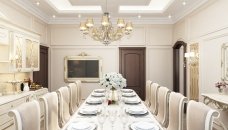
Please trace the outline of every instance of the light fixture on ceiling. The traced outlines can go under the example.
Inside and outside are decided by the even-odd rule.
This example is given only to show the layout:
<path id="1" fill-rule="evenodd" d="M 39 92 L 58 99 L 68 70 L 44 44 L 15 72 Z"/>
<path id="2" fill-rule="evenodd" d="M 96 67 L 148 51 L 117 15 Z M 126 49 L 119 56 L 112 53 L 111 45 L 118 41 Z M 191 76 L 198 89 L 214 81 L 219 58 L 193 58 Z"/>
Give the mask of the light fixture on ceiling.
<path id="1" fill-rule="evenodd" d="M 125 35 L 129 35 L 132 33 L 133 27 L 131 22 L 125 23 L 124 19 L 120 18 L 117 21 L 117 26 L 116 28 L 112 26 L 112 24 L 110 20 L 110 16 L 108 12 L 107 11 L 107 0 L 106 1 L 106 8 L 105 12 L 102 17 L 101 26 L 99 27 L 94 27 L 94 23 L 92 18 L 88 18 L 86 22 L 81 22 L 80 25 L 80 31 L 82 31 L 83 35 L 88 35 L 96 41 L 99 41 L 106 45 L 109 45 L 111 42 L 119 40 Z"/>
<path id="2" fill-rule="evenodd" d="M 38 2 L 37 0 L 36 5 L 39 6 L 40 4 L 39 0 Z"/>
<path id="3" fill-rule="evenodd" d="M 186 6 L 185 5 L 187 4 L 185 0 L 182 2 L 182 5 Z"/>
<path id="4" fill-rule="evenodd" d="M 138 16 L 138 19 L 142 18 L 141 17 L 140 13 Z"/>
<path id="5" fill-rule="evenodd" d="M 168 18 L 171 19 L 172 17 L 171 13 L 170 15 L 169 13 Z"/>
<path id="6" fill-rule="evenodd" d="M 81 18 L 81 14 L 78 14 L 78 18 Z"/>
<path id="7" fill-rule="evenodd" d="M 56 18 L 56 16 L 54 15 L 51 16 L 54 18 Z"/>

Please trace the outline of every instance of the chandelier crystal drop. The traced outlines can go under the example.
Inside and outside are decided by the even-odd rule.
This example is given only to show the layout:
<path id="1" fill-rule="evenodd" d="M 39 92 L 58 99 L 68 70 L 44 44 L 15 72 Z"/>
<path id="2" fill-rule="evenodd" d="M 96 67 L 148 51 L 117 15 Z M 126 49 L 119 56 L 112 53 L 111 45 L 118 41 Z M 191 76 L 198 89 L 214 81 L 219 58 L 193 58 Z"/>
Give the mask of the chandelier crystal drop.
<path id="1" fill-rule="evenodd" d="M 124 19 L 120 18 L 117 21 L 117 27 L 113 27 L 111 21 L 110 22 L 110 17 L 108 12 L 105 12 L 102 17 L 101 26 L 99 27 L 94 27 L 94 22 L 92 18 L 89 18 L 85 21 L 87 22 L 81 22 L 80 25 L 80 30 L 83 34 L 83 35 L 87 36 L 88 35 L 96 41 L 99 41 L 106 45 L 109 45 L 111 42 L 119 40 L 124 36 L 126 35 L 130 35 L 132 33 L 133 27 L 132 22 L 125 23 Z M 107 2 L 106 4 L 106 9 L 107 7 Z"/>

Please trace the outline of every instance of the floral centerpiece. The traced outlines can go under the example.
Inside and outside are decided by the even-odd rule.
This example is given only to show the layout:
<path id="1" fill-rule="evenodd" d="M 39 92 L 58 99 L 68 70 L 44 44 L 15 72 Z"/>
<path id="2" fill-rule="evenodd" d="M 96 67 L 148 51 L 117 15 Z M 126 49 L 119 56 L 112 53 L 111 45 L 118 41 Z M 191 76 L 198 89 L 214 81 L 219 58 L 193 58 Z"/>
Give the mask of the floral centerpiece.
<path id="1" fill-rule="evenodd" d="M 104 74 L 103 78 L 100 79 L 100 84 L 99 82 L 100 86 L 101 86 L 107 89 L 112 90 L 112 93 L 111 98 L 112 99 L 108 100 L 108 104 L 115 104 L 116 100 L 115 102 L 115 95 L 114 90 L 122 89 L 122 88 L 126 87 L 126 79 L 124 78 L 123 77 L 120 73 L 115 72 L 112 72 Z"/>
<path id="2" fill-rule="evenodd" d="M 104 74 L 103 78 L 100 79 L 100 85 L 103 87 L 113 90 L 117 89 L 121 89 L 125 87 L 126 87 L 126 79 L 122 77 L 123 76 L 119 73 L 115 72 L 112 72 Z"/>
<path id="3" fill-rule="evenodd" d="M 226 88 L 228 85 L 225 81 L 223 81 L 215 83 L 215 87 L 217 87 L 219 91 L 219 92 L 223 92 L 221 91 Z"/>

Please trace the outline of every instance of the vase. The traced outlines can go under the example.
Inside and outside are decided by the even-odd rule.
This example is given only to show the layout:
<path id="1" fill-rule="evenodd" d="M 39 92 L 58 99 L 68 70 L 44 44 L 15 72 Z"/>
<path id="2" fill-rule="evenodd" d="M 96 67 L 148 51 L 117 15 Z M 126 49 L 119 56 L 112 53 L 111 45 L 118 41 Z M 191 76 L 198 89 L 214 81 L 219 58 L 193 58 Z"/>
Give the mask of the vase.
<path id="1" fill-rule="evenodd" d="M 218 92 L 221 93 L 223 92 L 223 89 L 222 88 L 218 88 Z"/>
<path id="2" fill-rule="evenodd" d="M 115 101 L 115 91 L 116 90 L 112 89 L 111 96 L 111 100 L 114 101 Z"/>

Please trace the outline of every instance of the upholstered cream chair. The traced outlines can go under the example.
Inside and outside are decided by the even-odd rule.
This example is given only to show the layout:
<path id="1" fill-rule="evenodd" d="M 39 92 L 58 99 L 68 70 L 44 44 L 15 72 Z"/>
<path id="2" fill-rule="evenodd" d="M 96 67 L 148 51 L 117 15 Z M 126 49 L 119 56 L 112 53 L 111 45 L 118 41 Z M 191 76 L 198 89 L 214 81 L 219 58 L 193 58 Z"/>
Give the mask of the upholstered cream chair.
<path id="1" fill-rule="evenodd" d="M 157 115 L 158 109 L 158 105 L 157 100 L 158 90 L 160 86 L 158 86 L 160 85 L 156 83 L 152 83 L 150 90 L 151 91 L 150 94 L 151 95 L 150 98 L 150 107 L 149 108 L 153 115 Z"/>
<path id="2" fill-rule="evenodd" d="M 69 121 L 70 117 L 70 110 L 69 106 L 70 102 L 70 96 L 69 89 L 66 85 L 65 87 L 62 87 L 60 88 L 56 91 L 58 95 L 59 103 L 59 117 L 60 119 L 59 124 L 61 128 Z"/>
<path id="3" fill-rule="evenodd" d="M 157 97 L 158 105 L 158 113 L 156 117 L 156 118 L 160 124 L 164 127 L 166 127 L 168 124 L 168 112 L 169 104 L 168 106 L 169 96 L 171 91 L 168 88 L 164 87 L 160 87 L 158 91 L 158 99 Z"/>
<path id="4" fill-rule="evenodd" d="M 40 101 L 43 102 L 44 106 L 44 111 L 45 115 L 44 116 L 45 126 L 45 130 L 60 130 L 59 123 L 58 110 L 59 112 L 58 103 L 58 97 L 56 92 L 51 92 L 46 94 L 40 98 Z"/>
<path id="5" fill-rule="evenodd" d="M 73 115 L 76 111 L 78 107 L 77 108 L 78 100 L 78 93 L 77 89 L 78 89 L 76 85 L 76 83 L 71 83 L 67 86 L 69 87 L 70 97 L 70 114 Z"/>
<path id="6" fill-rule="evenodd" d="M 169 102 L 169 119 L 168 117 L 169 122 L 168 126 L 166 130 L 183 130 L 183 124 L 184 108 L 184 104 L 187 103 L 187 98 L 181 94 L 179 93 L 172 92 L 170 93 Z"/>
<path id="7" fill-rule="evenodd" d="M 78 107 L 82 104 L 81 93 L 81 89 L 82 85 L 81 87 L 81 81 L 80 80 L 76 80 L 75 82 L 77 86 L 78 90 L 77 89 L 78 93 L 78 105 L 77 103 Z"/>
<path id="8" fill-rule="evenodd" d="M 150 98 L 151 94 L 150 93 L 151 91 L 150 90 L 152 82 L 153 81 L 147 80 L 146 83 L 146 98 L 144 102 L 144 104 L 148 107 L 150 107 Z"/>
<path id="9" fill-rule="evenodd" d="M 40 107 L 38 101 L 34 100 L 33 101 L 22 104 L 16 108 L 12 110 L 9 112 L 9 116 L 14 117 L 15 127 L 16 125 L 16 130 L 40 130 Z"/>
<path id="10" fill-rule="evenodd" d="M 213 118 L 215 117 L 219 117 L 219 113 L 211 108 L 200 102 L 197 102 L 192 100 L 190 101 L 189 102 L 187 108 L 187 130 L 212 130 Z"/>

